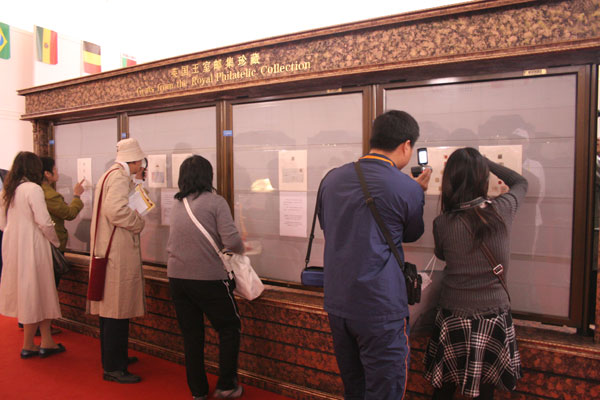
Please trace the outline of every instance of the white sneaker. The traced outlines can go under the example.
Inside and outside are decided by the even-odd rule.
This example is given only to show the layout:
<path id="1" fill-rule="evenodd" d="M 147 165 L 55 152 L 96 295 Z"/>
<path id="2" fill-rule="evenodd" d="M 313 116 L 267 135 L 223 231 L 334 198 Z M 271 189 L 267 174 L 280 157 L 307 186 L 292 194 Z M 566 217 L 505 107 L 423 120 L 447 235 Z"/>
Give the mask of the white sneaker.
<path id="1" fill-rule="evenodd" d="M 216 389 L 213 395 L 214 398 L 227 399 L 233 399 L 241 397 L 243 393 L 243 386 L 238 384 L 236 388 L 228 390 L 226 390 Z"/>

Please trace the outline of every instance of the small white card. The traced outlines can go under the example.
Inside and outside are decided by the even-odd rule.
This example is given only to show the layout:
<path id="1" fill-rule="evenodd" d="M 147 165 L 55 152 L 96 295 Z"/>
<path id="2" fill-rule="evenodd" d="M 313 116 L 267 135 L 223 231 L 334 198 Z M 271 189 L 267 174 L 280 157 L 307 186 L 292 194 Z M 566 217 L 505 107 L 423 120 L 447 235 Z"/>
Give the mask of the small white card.
<path id="1" fill-rule="evenodd" d="M 279 153 L 279 190 L 284 191 L 307 191 L 307 150 L 281 150 Z"/>
<path id="2" fill-rule="evenodd" d="M 91 188 L 93 184 L 92 177 L 92 158 L 77 158 L 77 182 L 84 180 L 83 185 L 86 188 Z"/>
<path id="3" fill-rule="evenodd" d="M 307 237 L 307 192 L 279 192 L 280 204 L 280 236 Z"/>
<path id="4" fill-rule="evenodd" d="M 170 226 L 170 215 L 173 205 L 175 201 L 174 196 L 178 191 L 178 189 L 167 188 L 163 188 L 161 191 L 161 203 L 160 207 L 161 211 L 161 225 Z"/>
<path id="5" fill-rule="evenodd" d="M 173 153 L 171 156 L 172 161 L 171 164 L 172 180 L 171 187 L 176 188 L 178 187 L 179 172 L 181 164 L 188 158 L 192 156 L 192 153 Z"/>
<path id="6" fill-rule="evenodd" d="M 162 154 L 158 155 L 148 155 L 148 167 L 147 169 L 148 185 L 151 188 L 162 188 L 167 187 L 166 158 L 166 154 Z"/>

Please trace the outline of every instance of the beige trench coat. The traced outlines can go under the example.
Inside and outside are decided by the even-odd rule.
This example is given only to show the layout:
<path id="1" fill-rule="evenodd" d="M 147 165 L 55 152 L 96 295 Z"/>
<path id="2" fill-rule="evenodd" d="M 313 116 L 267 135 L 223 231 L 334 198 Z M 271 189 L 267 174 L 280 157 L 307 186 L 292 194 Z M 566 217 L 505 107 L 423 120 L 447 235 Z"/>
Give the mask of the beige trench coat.
<path id="1" fill-rule="evenodd" d="M 143 316 L 146 309 L 139 234 L 144 226 L 144 221 L 140 215 L 128 206 L 128 198 L 134 184 L 121 164 L 116 163 L 101 177 L 96 186 L 94 198 L 93 213 L 91 228 L 91 250 L 94 245 L 96 224 L 98 224 L 97 239 L 95 246 L 95 257 L 104 257 L 113 228 L 116 227 L 108 260 L 103 301 L 87 301 L 87 313 L 109 318 L 124 319 Z M 104 185 L 100 214 L 97 221 L 97 210 L 102 183 L 107 173 L 114 169 L 118 169 L 109 175 Z"/>
<path id="2" fill-rule="evenodd" d="M 17 188 L 7 216 L 2 200 L 0 204 L 0 229 L 4 231 L 2 251 L 3 263 L 2 276 L 0 282 L 0 313 L 12 317 L 17 317 L 20 323 L 29 324 L 61 317 L 59 302 L 55 282 L 50 242 L 56 246 L 60 244 L 45 203 L 44 194 L 41 186 L 31 182 L 23 182 Z"/>

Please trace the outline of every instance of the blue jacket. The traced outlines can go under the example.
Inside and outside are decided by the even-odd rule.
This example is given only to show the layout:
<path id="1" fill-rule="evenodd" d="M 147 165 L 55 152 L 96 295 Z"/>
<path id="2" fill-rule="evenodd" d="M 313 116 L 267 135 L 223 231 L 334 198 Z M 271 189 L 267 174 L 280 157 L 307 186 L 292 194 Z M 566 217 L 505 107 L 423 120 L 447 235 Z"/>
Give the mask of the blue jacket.
<path id="1" fill-rule="evenodd" d="M 324 265 L 325 269 L 324 284 L 325 310 L 329 313 L 348 319 L 371 321 L 397 320 L 408 316 L 408 309 L 404 277 L 397 262 L 366 203 L 353 163 L 348 163 L 334 170 L 326 176 L 322 184 L 320 199 L 319 221 L 325 237 Z M 419 184 L 396 168 L 395 164 L 385 156 L 372 153 L 362 158 L 360 162 L 371 196 L 399 251 L 404 258 L 402 243 L 415 241 L 424 233 L 423 213 L 424 193 Z"/>

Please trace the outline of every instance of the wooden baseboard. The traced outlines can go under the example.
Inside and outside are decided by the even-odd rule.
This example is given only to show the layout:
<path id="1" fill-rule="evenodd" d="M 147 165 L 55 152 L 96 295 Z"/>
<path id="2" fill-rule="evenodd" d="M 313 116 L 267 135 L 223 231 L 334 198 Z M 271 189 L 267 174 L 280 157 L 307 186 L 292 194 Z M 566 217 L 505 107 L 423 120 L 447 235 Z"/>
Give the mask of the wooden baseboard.
<path id="1" fill-rule="evenodd" d="M 238 373 L 241 382 L 266 390 L 293 398 L 299 400 L 341 400 L 343 397 L 304 387 L 272 379 L 268 377 L 245 370 L 239 368 Z M 129 347 L 135 350 L 163 359 L 180 364 L 184 364 L 184 353 L 178 352 L 136 339 L 129 338 Z M 99 328 L 94 326 L 70 319 L 62 318 L 54 321 L 54 325 L 58 326 L 95 338 L 99 338 Z M 214 374 L 218 374 L 218 367 L 217 363 L 207 360 L 206 365 L 207 372 Z"/>

